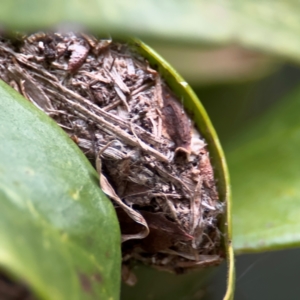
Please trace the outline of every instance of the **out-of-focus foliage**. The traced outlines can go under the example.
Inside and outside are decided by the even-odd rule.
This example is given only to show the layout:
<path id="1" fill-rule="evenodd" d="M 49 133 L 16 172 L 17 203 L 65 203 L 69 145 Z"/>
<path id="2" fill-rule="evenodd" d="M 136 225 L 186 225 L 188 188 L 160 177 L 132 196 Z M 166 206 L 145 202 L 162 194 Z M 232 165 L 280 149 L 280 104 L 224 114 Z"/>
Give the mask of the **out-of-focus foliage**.
<path id="1" fill-rule="evenodd" d="M 296 1 L 275 0 L 247 1 L 215 0 L 211 1 L 199 0 L 182 1 L 170 0 L 153 1 L 149 0 L 113 0 L 109 1 L 99 0 L 82 1 L 76 0 L 54 0 L 50 1 L 44 0 L 1 0 L 0 20 L 2 24 L 15 29 L 38 29 L 59 24 L 80 24 L 96 31 L 124 34 L 159 40 L 198 44 L 206 43 L 221 44 L 235 43 L 249 47 L 269 52 L 295 60 L 300 62 L 300 42 L 299 38 L 300 30 L 300 21 L 299 17 L 300 3 Z"/>
<path id="2" fill-rule="evenodd" d="M 278 69 L 282 64 L 282 60 L 266 53 L 262 53 L 258 51 L 251 50 L 237 45 L 230 45 L 214 47 L 200 46 L 183 45 L 160 43 L 153 42 L 151 45 L 154 49 L 169 61 L 172 65 L 189 83 L 198 87 L 203 86 L 207 86 L 219 84 L 237 83 L 257 80 L 266 76 Z"/>
<path id="3" fill-rule="evenodd" d="M 233 141 L 226 147 L 231 175 L 234 199 L 233 214 L 234 248 L 239 252 L 259 251 L 291 247 L 300 245 L 300 194 L 299 180 L 300 176 L 300 157 L 298 151 L 300 144 L 300 123 L 299 119 L 300 99 L 300 90 L 299 88 L 288 97 L 269 113 L 260 118 L 254 125 L 245 130 Z"/>

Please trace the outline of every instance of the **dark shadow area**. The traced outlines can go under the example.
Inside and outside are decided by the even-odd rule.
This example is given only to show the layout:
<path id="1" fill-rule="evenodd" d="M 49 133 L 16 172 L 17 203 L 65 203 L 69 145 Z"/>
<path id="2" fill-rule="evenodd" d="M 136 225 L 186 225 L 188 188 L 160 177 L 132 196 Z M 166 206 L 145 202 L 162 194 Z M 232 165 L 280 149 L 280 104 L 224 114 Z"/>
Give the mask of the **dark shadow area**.
<path id="1" fill-rule="evenodd" d="M 280 300 L 284 299 L 295 300 L 300 299 L 300 286 L 299 282 L 300 274 L 300 249 L 290 249 L 288 250 L 255 254 L 240 255 L 236 257 L 236 266 L 237 270 L 235 300 L 266 300 L 270 299 L 275 300 Z M 211 283 L 208 287 L 206 300 L 219 300 L 223 298 L 225 285 L 224 284 L 224 279 L 226 275 L 226 267 L 224 264 L 216 273 Z"/>
<path id="2" fill-rule="evenodd" d="M 235 84 L 204 87 L 193 87 L 208 113 L 222 143 L 224 144 L 236 134 L 241 132 L 246 125 L 250 123 L 269 109 L 300 84 L 300 69 L 292 65 L 285 65 L 280 70 L 261 80 L 257 81 Z"/>

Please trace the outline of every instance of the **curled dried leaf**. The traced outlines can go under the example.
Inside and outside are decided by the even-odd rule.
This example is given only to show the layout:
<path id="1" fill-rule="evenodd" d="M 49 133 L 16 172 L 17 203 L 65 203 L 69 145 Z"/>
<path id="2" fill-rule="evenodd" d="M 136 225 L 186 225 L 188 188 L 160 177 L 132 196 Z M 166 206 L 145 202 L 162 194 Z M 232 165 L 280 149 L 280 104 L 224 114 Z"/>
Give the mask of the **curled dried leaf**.
<path id="1" fill-rule="evenodd" d="M 193 236 L 190 235 L 182 230 L 179 225 L 169 220 L 162 214 L 153 213 L 146 211 L 138 211 L 143 216 L 149 227 L 149 234 L 144 238 L 139 241 L 135 241 L 134 245 L 140 247 L 144 250 L 151 253 L 156 253 L 160 251 L 169 249 L 175 242 L 182 241 L 189 241 L 193 240 Z M 130 232 L 138 232 L 141 230 L 141 226 L 137 225 L 137 223 L 130 219 L 128 214 L 123 211 L 125 210 L 116 209 L 118 217 L 120 222 L 122 233 L 127 234 Z"/>
<path id="2" fill-rule="evenodd" d="M 133 234 L 123 234 L 122 236 L 122 240 L 123 242 L 130 239 L 142 239 L 148 235 L 149 233 L 149 229 L 147 224 L 144 218 L 136 211 L 132 209 L 123 203 L 122 201 L 117 195 L 112 187 L 109 183 L 105 176 L 102 174 L 100 174 L 100 185 L 104 193 L 117 203 L 127 214 L 132 220 L 138 224 L 140 224 L 144 227 L 138 232 Z"/>

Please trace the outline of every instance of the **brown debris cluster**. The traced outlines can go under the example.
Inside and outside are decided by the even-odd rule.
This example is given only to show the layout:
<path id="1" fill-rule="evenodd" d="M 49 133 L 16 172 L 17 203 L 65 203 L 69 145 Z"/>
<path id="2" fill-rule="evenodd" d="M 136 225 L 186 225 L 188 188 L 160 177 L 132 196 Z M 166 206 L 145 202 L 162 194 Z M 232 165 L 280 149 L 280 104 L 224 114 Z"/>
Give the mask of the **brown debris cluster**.
<path id="1" fill-rule="evenodd" d="M 103 190 L 113 201 L 120 223 L 123 241 L 123 264 L 127 265 L 134 261 L 141 261 L 147 264 L 172 271 L 181 272 L 185 269 L 217 264 L 222 260 L 220 256 L 221 233 L 219 229 L 219 217 L 223 212 L 223 205 L 219 200 L 213 173 L 205 141 L 197 131 L 183 109 L 181 104 L 156 71 L 150 67 L 147 61 L 132 51 L 128 45 L 110 40 L 98 40 L 90 35 L 69 33 L 39 33 L 14 40 L 0 37 L 0 78 L 8 83 L 24 96 L 56 121 L 82 150 L 101 175 L 100 185 Z"/>

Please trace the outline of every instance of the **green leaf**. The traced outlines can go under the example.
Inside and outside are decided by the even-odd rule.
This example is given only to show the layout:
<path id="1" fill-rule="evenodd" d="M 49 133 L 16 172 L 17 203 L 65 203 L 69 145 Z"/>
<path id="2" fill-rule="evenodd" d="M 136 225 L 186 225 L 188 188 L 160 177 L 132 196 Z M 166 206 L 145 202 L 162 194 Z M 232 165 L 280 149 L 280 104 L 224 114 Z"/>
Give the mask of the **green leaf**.
<path id="1" fill-rule="evenodd" d="M 132 287 L 127 286 L 124 284 L 121 289 L 122 293 L 121 300 L 144 299 L 163 300 L 167 299 L 178 300 L 200 299 L 206 292 L 205 288 L 209 285 L 214 269 L 210 268 L 196 271 L 185 274 L 177 275 L 164 272 L 158 272 L 157 270 L 143 266 L 134 270 L 135 273 L 138 279 L 136 286 Z"/>
<path id="2" fill-rule="evenodd" d="M 300 123 L 299 119 L 300 101 L 300 90 L 299 88 L 282 102 L 278 106 L 249 128 L 226 148 L 228 162 L 232 180 L 234 202 L 233 207 L 233 223 L 234 247 L 237 252 L 249 252 L 266 250 L 287 248 L 300 245 L 300 187 L 299 183 L 300 173 L 300 157 L 299 153 L 300 143 Z"/>
<path id="3" fill-rule="evenodd" d="M 118 299 L 120 280 L 120 236 L 117 219 L 112 205 L 100 190 L 96 172 L 78 148 L 71 140 L 53 121 L 4 83 L 0 82 L 0 215 L 0 266 L 16 277 L 27 282 L 32 290 L 42 299 Z"/>
<path id="4" fill-rule="evenodd" d="M 284 56 L 295 60 L 300 61 L 300 42 L 299 38 L 300 30 L 300 21 L 299 17 L 300 7 L 298 1 L 290 1 L 278 0 L 270 2 L 269 0 L 253 1 L 232 1 L 228 0 L 218 1 L 193 0 L 189 1 L 171 1 L 167 0 L 157 1 L 146 0 L 142 1 L 134 0 L 129 1 L 115 0 L 108 1 L 100 0 L 92 0 L 88 2 L 76 0 L 68 0 L 64 1 L 56 0 L 51 1 L 43 0 L 5 0 L 1 2 L 0 19 L 3 24 L 11 28 L 16 28 L 20 30 L 31 29 L 38 29 L 55 25 L 59 23 L 79 23 L 93 30 L 120 34 L 124 33 L 141 37 L 149 37 L 158 39 L 199 43 L 207 42 L 217 44 L 236 43 Z"/>
<path id="5" fill-rule="evenodd" d="M 172 90 L 182 101 L 184 107 L 189 113 L 202 136 L 205 138 L 212 162 L 213 162 L 215 176 L 218 181 L 218 190 L 220 198 L 226 204 L 226 208 L 224 216 L 222 220 L 222 230 L 224 234 L 224 249 L 226 253 L 228 273 L 227 274 L 227 290 L 223 300 L 229 300 L 233 298 L 235 283 L 235 274 L 233 249 L 231 241 L 231 194 L 228 171 L 223 151 L 215 130 L 204 108 L 195 93 L 186 81 L 158 54 L 152 49 L 145 44 L 138 40 L 132 39 L 130 43 L 132 49 L 136 51 L 148 60 L 151 66 L 157 69 Z M 181 299 L 189 294 L 186 289 L 189 284 L 194 285 L 197 277 L 199 285 L 205 280 L 206 275 L 200 272 L 194 274 L 194 277 L 187 275 L 178 281 L 178 286 L 171 295 L 171 299 Z M 154 285 L 158 286 L 168 285 L 170 281 L 175 279 L 168 274 L 159 276 L 160 279 L 154 281 Z M 151 290 L 152 297 L 156 299 L 164 299 L 159 287 L 157 290 Z M 145 297 L 145 289 L 141 286 L 136 289 L 138 299 Z M 145 277 L 151 276 L 151 270 L 143 269 L 140 274 Z M 131 300 L 130 293 L 126 293 L 127 297 Z"/>

